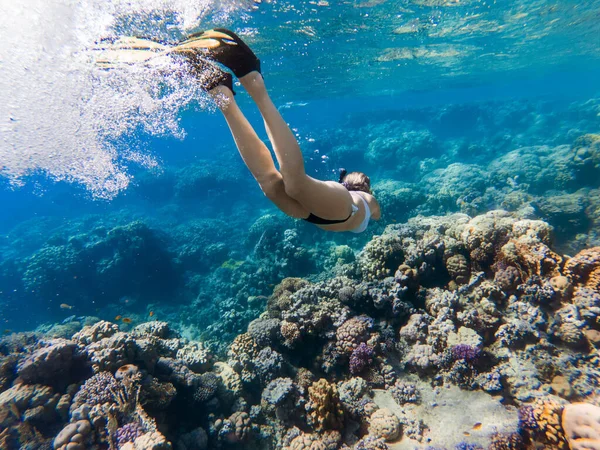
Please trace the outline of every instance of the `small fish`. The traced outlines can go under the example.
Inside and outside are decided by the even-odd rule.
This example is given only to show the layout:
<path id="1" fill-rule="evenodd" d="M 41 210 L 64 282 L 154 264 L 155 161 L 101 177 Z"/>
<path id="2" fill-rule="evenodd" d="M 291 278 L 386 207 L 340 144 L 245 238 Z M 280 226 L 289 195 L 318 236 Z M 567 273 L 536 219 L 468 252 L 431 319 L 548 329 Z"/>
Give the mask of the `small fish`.
<path id="1" fill-rule="evenodd" d="M 150 311 L 149 313 L 149 317 L 153 317 L 154 315 L 154 311 Z"/>
<path id="2" fill-rule="evenodd" d="M 128 296 L 124 296 L 119 299 L 119 303 L 126 306 L 130 306 L 135 304 L 136 303 L 136 299 L 133 298 Z"/>
<path id="3" fill-rule="evenodd" d="M 478 430 L 482 428 L 482 423 L 477 422 L 477 423 L 474 424 L 473 429 L 474 430 Z"/>
<path id="4" fill-rule="evenodd" d="M 121 315 L 117 315 L 114 319 L 116 321 L 117 321 L 121 320 L 122 316 Z"/>
<path id="5" fill-rule="evenodd" d="M 126 318 L 122 318 L 122 322 L 128 324 L 132 323 L 132 319 L 130 318 L 124 317 Z"/>
<path id="6" fill-rule="evenodd" d="M 5 334 L 9 334 L 12 333 L 12 330 L 10 329 L 6 329 L 2 332 Z"/>
<path id="7" fill-rule="evenodd" d="M 65 303 L 61 303 L 63 304 L 60 304 L 60 308 L 63 309 L 68 310 L 73 309 L 73 306 Z"/>

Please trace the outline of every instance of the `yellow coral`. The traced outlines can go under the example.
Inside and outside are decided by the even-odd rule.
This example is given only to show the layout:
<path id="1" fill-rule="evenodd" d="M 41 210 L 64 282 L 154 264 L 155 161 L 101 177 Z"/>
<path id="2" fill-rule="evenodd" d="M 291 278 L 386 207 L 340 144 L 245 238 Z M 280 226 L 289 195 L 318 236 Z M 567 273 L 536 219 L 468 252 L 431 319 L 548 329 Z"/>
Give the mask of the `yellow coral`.
<path id="1" fill-rule="evenodd" d="M 540 399 L 533 404 L 533 415 L 544 438 L 545 443 L 556 449 L 561 450 L 568 448 L 564 430 L 562 426 L 561 416 L 564 406 L 551 399 Z"/>
<path id="2" fill-rule="evenodd" d="M 244 333 L 237 336 L 232 343 L 229 350 L 229 354 L 230 358 L 235 359 L 247 357 L 253 358 L 257 356 L 259 349 L 257 344 L 251 336 L 247 333 Z"/>
<path id="3" fill-rule="evenodd" d="M 234 270 L 238 268 L 246 262 L 244 261 L 230 259 L 222 263 L 221 268 L 230 270 Z"/>
<path id="4" fill-rule="evenodd" d="M 565 265 L 565 274 L 572 279 L 575 284 L 595 290 L 600 289 L 600 247 L 594 247 L 592 248 L 584 249 L 575 256 L 567 261 Z"/>
<path id="5" fill-rule="evenodd" d="M 343 413 L 340 402 L 338 393 L 335 385 L 329 383 L 324 378 L 312 383 L 312 385 L 308 388 L 309 400 L 306 406 L 309 424 L 317 431 L 337 429 L 341 429 L 343 425 Z"/>
<path id="6" fill-rule="evenodd" d="M 546 245 L 540 242 L 532 242 L 527 235 L 517 239 L 512 239 L 506 244 L 502 248 L 498 256 L 498 260 L 508 265 L 516 267 L 519 271 L 522 280 L 526 280 L 532 276 L 536 276 L 555 277 L 560 275 L 560 268 L 563 258 L 549 249 Z"/>

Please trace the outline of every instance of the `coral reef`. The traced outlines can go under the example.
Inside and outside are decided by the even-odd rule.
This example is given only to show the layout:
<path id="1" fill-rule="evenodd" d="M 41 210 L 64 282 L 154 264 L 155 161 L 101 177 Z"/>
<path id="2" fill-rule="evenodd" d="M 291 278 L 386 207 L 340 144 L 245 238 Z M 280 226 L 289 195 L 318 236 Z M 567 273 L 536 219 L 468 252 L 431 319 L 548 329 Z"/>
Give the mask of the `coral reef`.
<path id="1" fill-rule="evenodd" d="M 336 276 L 313 282 L 286 277 L 261 304 L 266 310 L 229 344 L 226 358 L 211 351 L 207 342 L 185 340 L 164 321 L 151 321 L 131 328 L 100 320 L 66 337 L 42 339 L 27 335 L 0 340 L 4 392 L 0 396 L 5 411 L 2 421 L 12 439 L 51 443 L 57 448 L 93 448 L 104 445 L 122 448 L 263 448 L 275 445 L 285 448 L 383 448 L 398 440 L 423 444 L 425 430 L 431 426 L 430 443 L 439 445 L 440 427 L 417 419 L 425 409 L 435 416 L 436 390 L 451 389 L 446 404 L 458 403 L 472 391 L 491 409 L 480 412 L 491 423 L 474 423 L 468 432 L 474 441 L 464 441 L 464 434 L 447 435 L 443 444 L 459 448 L 522 448 L 530 442 L 558 448 L 583 445 L 580 436 L 596 428 L 594 395 L 600 395 L 594 333 L 599 333 L 600 299 L 595 281 L 597 249 L 587 249 L 568 259 L 551 249 L 551 230 L 546 223 L 503 211 L 493 211 L 473 218 L 463 214 L 415 218 L 402 225 L 389 225 L 355 261 L 361 279 Z M 502 396 L 520 408 L 503 407 L 491 395 Z M 502 414 L 501 426 L 493 425 L 492 414 Z"/>

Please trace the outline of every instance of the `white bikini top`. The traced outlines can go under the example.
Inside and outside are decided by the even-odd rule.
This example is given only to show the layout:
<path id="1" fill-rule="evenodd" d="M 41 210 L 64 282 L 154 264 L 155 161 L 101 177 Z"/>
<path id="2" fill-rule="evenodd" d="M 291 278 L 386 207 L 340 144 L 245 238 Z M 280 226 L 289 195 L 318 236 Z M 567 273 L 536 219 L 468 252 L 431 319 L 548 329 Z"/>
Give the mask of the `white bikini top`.
<path id="1" fill-rule="evenodd" d="M 371 212 L 369 207 L 366 201 L 363 197 L 359 195 L 361 199 L 363 202 L 365 209 L 365 216 L 363 220 L 360 224 L 359 226 L 354 229 L 350 230 L 347 230 L 353 233 L 360 233 L 365 231 L 368 225 L 371 216 Z M 358 206 L 357 208 L 353 203 L 353 213 L 358 210 Z"/>

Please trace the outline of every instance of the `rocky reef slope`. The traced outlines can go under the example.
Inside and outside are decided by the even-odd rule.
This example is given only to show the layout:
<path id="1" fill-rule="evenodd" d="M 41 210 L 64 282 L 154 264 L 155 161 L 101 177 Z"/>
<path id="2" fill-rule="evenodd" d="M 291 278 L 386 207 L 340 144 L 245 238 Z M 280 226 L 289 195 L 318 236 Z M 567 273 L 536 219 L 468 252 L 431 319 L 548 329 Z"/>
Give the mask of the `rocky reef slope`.
<path id="1" fill-rule="evenodd" d="M 499 209 L 473 218 L 463 214 L 411 219 L 406 224 L 391 225 L 372 239 L 353 261 L 340 258 L 330 272 L 337 274 L 317 282 L 287 277 L 270 293 L 263 313 L 232 341 L 224 357 L 215 357 L 204 343 L 182 338 L 170 324 L 153 320 L 125 330 L 110 322 L 87 319 L 54 327 L 46 333 L 18 333 L 0 340 L 0 448 L 13 449 L 190 449 L 246 448 L 286 450 L 420 448 L 453 449 L 597 448 L 600 444 L 600 368 L 600 247 L 587 248 L 571 258 L 552 249 L 552 229 L 545 221 L 522 219 Z"/>

